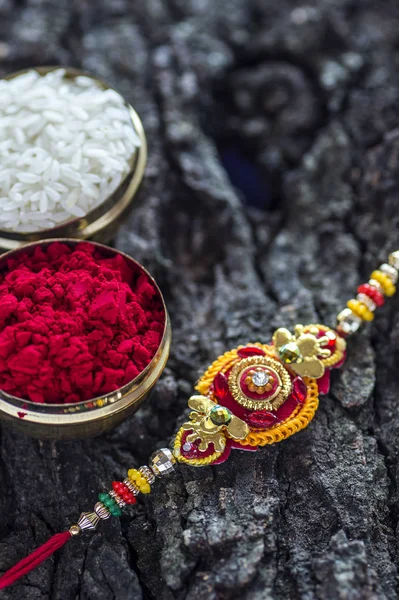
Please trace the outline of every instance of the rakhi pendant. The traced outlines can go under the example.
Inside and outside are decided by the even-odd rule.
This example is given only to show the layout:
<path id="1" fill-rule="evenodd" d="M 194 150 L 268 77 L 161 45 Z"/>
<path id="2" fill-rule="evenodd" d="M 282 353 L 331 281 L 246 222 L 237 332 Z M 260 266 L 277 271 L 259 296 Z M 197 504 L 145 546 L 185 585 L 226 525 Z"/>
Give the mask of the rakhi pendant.
<path id="1" fill-rule="evenodd" d="M 374 320 L 374 311 L 395 293 L 399 267 L 399 250 L 389 255 L 389 261 L 373 272 L 368 282 L 359 286 L 356 298 L 349 300 L 345 309 L 337 317 L 338 323 L 335 330 L 321 324 L 297 325 L 292 332 L 282 327 L 276 331 L 270 344 L 252 343 L 226 352 L 211 365 L 198 382 L 196 388 L 198 394 L 191 397 L 188 403 L 192 411 L 187 422 L 182 425 L 174 438 L 172 450 L 165 448 L 158 450 L 150 457 L 149 464 L 129 470 L 124 481 L 114 481 L 110 491 L 100 493 L 93 511 L 82 513 L 77 523 L 71 526 L 68 531 L 55 535 L 47 542 L 0 577 L 0 589 L 7 587 L 32 570 L 73 537 L 87 530 L 95 531 L 100 522 L 112 516 L 120 516 L 124 508 L 135 504 L 138 494 L 149 494 L 156 480 L 173 472 L 177 462 L 197 467 L 221 463 L 227 459 L 232 449 L 255 451 L 260 447 L 284 440 L 306 427 L 314 417 L 318 407 L 319 394 L 327 394 L 329 387 L 331 370 L 343 365 L 346 354 L 346 337 L 356 332 L 364 322 Z"/>
<path id="2" fill-rule="evenodd" d="M 190 397 L 188 404 L 193 411 L 188 422 L 184 423 L 175 437 L 173 452 L 177 461 L 196 466 L 222 463 L 227 459 L 232 448 L 254 451 L 259 447 L 284 440 L 307 426 L 317 411 L 319 394 L 328 393 L 331 369 L 341 366 L 345 360 L 346 340 L 337 333 L 324 325 L 312 324 L 307 326 L 297 325 L 293 334 L 285 328 L 277 329 L 269 346 L 257 343 L 239 347 L 224 354 L 213 363 L 198 382 L 195 389 L 201 394 Z"/>

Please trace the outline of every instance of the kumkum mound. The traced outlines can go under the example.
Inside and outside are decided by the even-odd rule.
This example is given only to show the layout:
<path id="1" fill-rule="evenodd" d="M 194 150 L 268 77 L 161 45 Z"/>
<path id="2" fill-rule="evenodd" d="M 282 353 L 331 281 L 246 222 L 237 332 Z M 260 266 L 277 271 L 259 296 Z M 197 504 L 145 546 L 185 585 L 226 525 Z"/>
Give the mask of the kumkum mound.
<path id="1" fill-rule="evenodd" d="M 89 242 L 75 242 L 71 245 L 61 240 L 43 244 L 38 243 L 9 254 L 0 272 L 0 391 L 37 404 L 75 404 L 115 392 L 139 376 L 151 362 L 158 350 L 164 333 L 166 316 L 163 300 L 156 284 L 141 266 L 122 254 Z"/>

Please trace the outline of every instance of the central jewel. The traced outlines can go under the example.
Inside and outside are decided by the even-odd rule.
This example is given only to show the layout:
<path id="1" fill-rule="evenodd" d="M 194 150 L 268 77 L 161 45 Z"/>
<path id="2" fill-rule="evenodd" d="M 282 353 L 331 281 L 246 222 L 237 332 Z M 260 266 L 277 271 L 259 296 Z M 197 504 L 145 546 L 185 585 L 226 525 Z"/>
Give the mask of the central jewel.
<path id="1" fill-rule="evenodd" d="M 264 386 L 269 382 L 270 376 L 264 371 L 256 371 L 252 376 L 251 378 L 254 385 L 260 387 L 260 386 Z"/>
<path id="2" fill-rule="evenodd" d="M 273 375 L 261 367 L 258 367 L 249 371 L 245 379 L 245 383 L 250 391 L 260 395 L 271 391 L 275 382 Z"/>

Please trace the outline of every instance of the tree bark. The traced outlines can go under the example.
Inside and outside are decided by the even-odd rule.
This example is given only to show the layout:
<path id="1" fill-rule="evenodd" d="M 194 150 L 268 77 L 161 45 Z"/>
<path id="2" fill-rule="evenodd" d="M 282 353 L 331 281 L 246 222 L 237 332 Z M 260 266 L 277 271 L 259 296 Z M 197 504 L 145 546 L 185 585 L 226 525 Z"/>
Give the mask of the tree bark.
<path id="1" fill-rule="evenodd" d="M 165 445 L 187 415 L 187 400 L 199 375 L 219 354 L 244 342 L 268 342 L 275 327 L 312 322 L 334 325 L 335 316 L 372 270 L 399 246 L 399 82 L 397 77 L 399 8 L 395 0 L 312 0 L 303 6 L 292 0 L 112 0 L 0 0 L 0 74 L 39 64 L 72 65 L 90 70 L 116 86 L 142 117 L 149 143 L 149 164 L 136 207 L 115 238 L 115 246 L 142 262 L 154 274 L 166 297 L 174 332 L 172 355 L 152 399 L 136 416 L 104 437 L 79 442 L 55 443 L 34 441 L 1 427 L 0 490 L 0 571 L 4 571 L 54 532 L 64 530 L 129 468 L 145 463 L 153 449 Z M 108 520 L 97 534 L 81 536 L 17 585 L 1 594 L 4 599 L 100 600 L 107 599 L 369 600 L 398 598 L 398 460 L 399 410 L 397 405 L 399 326 L 398 300 L 391 301 L 379 312 L 376 322 L 350 341 L 347 365 L 334 375 L 331 393 L 322 399 L 318 413 L 308 429 L 284 442 L 253 453 L 234 451 L 225 465 L 196 469 L 182 466 L 122 520 Z"/>

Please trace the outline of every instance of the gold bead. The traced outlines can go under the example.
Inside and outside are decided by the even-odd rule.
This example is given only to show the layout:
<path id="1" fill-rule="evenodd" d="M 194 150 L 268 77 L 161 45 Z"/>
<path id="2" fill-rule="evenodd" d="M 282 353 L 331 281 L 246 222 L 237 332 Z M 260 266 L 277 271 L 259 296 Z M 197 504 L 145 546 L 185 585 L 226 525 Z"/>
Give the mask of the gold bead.
<path id="1" fill-rule="evenodd" d="M 107 519 L 111 516 L 111 514 L 107 507 L 101 502 L 97 502 L 94 508 L 95 513 L 100 517 L 100 519 L 106 520 Z"/>
<path id="2" fill-rule="evenodd" d="M 81 533 L 81 528 L 76 524 L 75 524 L 70 527 L 69 532 L 70 533 L 73 538 Z"/>
<path id="3" fill-rule="evenodd" d="M 87 512 L 81 514 L 79 519 L 78 521 L 78 525 L 81 530 L 94 530 L 97 528 L 98 524 L 100 521 L 100 517 L 94 512 Z"/>
<path id="4" fill-rule="evenodd" d="M 116 490 L 112 490 L 109 492 L 108 493 L 111 498 L 113 498 L 120 508 L 122 508 L 127 505 L 126 504 L 124 500 L 114 491 Z"/>
<path id="5" fill-rule="evenodd" d="M 138 495 L 140 491 L 136 484 L 128 477 L 123 482 L 134 495 L 136 496 Z"/>

